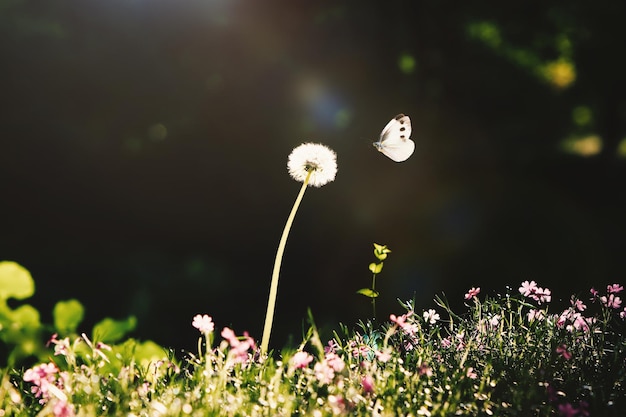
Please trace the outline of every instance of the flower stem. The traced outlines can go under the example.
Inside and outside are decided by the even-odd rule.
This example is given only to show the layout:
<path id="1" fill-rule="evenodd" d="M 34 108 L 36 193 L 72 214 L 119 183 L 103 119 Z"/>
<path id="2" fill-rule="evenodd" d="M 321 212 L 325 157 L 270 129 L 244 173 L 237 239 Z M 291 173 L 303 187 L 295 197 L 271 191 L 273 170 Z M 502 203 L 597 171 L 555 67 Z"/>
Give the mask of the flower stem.
<path id="1" fill-rule="evenodd" d="M 372 297 L 373 316 L 373 319 L 376 320 L 376 297 Z M 375 289 L 376 273 L 374 273 L 372 279 L 372 290 L 375 294 Z"/>
<path id="2" fill-rule="evenodd" d="M 272 325 L 276 301 L 278 284 L 279 273 L 283 255 L 288 235 L 296 213 L 306 189 L 313 170 L 309 170 L 306 178 L 297 197 L 287 221 L 278 247 L 273 270 L 269 296 L 267 309 L 261 346 L 261 352 L 262 354 L 267 352 Z"/>

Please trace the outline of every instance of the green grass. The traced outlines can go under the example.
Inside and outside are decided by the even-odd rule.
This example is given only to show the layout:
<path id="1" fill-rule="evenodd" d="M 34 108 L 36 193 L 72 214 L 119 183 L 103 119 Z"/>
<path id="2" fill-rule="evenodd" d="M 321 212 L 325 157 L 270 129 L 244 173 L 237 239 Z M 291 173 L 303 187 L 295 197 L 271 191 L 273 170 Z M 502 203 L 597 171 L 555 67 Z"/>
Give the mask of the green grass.
<path id="1" fill-rule="evenodd" d="M 527 285 L 526 296 L 518 291 L 492 296 L 468 293 L 465 312 L 453 312 L 444 297 L 435 297 L 434 303 L 420 311 L 412 301 L 399 304 L 399 314 L 383 324 L 361 323 L 355 329 L 340 324 L 332 339 L 322 341 L 313 322 L 299 347 L 264 354 L 250 335 L 235 336 L 229 328 L 218 331 L 200 326 L 198 353 L 183 356 L 147 343 L 123 338 L 111 343 L 99 342 L 96 336 L 76 335 L 72 327 L 62 336 L 55 336 L 49 346 L 31 349 L 37 356 L 16 356 L 2 371 L 0 390 L 0 415 L 33 416 L 328 416 L 332 415 L 415 416 L 487 415 L 502 416 L 621 416 L 626 408 L 625 377 L 626 343 L 623 305 L 618 297 L 622 287 L 610 284 L 606 290 L 578 300 L 575 296 L 560 308 L 553 306 L 548 290 Z M 0 333 L 8 351 L 25 348 L 8 337 L 5 322 Z M 589 306 L 582 311 L 581 301 Z"/>

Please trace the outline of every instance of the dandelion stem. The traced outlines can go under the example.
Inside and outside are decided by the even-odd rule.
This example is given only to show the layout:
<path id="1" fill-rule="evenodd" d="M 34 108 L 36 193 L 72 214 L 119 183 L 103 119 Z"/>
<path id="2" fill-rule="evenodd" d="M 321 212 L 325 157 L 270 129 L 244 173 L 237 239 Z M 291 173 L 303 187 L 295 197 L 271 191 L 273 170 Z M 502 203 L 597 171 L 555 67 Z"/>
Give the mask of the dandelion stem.
<path id="1" fill-rule="evenodd" d="M 294 205 L 288 218 L 278 247 L 273 270 L 267 309 L 261 345 L 261 353 L 266 353 L 268 348 L 274 313 L 277 294 L 278 282 L 280 268 L 285 247 L 288 235 L 296 213 L 306 189 L 313 170 L 312 168 L 308 173 L 299 193 L 295 201 Z"/>

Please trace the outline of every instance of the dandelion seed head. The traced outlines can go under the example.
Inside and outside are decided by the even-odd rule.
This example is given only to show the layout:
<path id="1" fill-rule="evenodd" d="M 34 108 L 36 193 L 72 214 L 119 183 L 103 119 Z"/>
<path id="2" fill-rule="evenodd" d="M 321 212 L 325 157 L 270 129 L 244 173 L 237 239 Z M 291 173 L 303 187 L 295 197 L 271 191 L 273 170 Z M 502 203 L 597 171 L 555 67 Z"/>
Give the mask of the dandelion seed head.
<path id="1" fill-rule="evenodd" d="M 289 173 L 296 181 L 304 182 L 310 172 L 309 185 L 320 187 L 334 180 L 336 175 L 337 170 L 336 153 L 332 150 L 324 145 L 311 143 L 304 143 L 293 150 L 289 156 L 287 165 Z"/>

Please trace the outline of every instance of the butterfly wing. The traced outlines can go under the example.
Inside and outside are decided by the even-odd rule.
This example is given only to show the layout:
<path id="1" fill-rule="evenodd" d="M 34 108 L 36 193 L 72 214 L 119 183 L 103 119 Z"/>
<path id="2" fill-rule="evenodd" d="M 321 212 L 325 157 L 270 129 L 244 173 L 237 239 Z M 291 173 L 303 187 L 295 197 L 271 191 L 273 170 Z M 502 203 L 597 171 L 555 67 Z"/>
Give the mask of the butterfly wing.
<path id="1" fill-rule="evenodd" d="M 410 139 L 411 131 L 412 133 L 410 118 L 403 114 L 399 114 L 388 123 L 382 131 L 378 142 L 375 142 L 374 145 L 379 151 L 391 159 L 396 162 L 402 162 L 409 158 L 413 154 L 415 147 L 415 143 Z"/>

